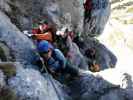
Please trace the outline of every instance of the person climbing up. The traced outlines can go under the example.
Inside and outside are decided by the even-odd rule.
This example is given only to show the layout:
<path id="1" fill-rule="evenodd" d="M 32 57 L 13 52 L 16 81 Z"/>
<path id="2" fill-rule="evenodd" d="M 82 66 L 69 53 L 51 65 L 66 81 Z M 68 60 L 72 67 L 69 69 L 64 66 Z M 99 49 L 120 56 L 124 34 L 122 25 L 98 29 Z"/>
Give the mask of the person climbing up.
<path id="1" fill-rule="evenodd" d="M 77 69 L 78 68 L 85 70 L 88 70 L 88 66 L 84 57 L 81 53 L 78 46 L 77 47 L 76 43 L 73 42 L 74 36 L 73 30 L 72 32 L 69 28 L 70 27 L 64 27 L 63 30 L 65 31 L 57 31 L 59 32 L 55 34 L 59 35 L 62 40 L 61 39 L 60 45 L 62 46 L 59 46 L 64 48 L 60 49 L 64 51 L 63 52 L 66 58 L 69 59 L 69 60 L 73 66 L 74 65 Z"/>
<path id="2" fill-rule="evenodd" d="M 43 23 L 42 25 L 42 23 L 38 26 L 40 27 L 36 29 L 32 29 L 32 35 L 33 39 L 40 41 L 42 40 L 46 40 L 50 42 L 53 42 L 54 40 L 54 34 L 55 30 L 54 27 L 50 26 L 47 22 Z"/>
<path id="3" fill-rule="evenodd" d="M 84 8 L 84 21 L 85 23 L 90 21 L 91 17 L 92 7 L 92 0 L 85 0 L 85 3 L 83 4 Z"/>
<path id="4" fill-rule="evenodd" d="M 96 52 L 95 48 L 88 48 L 85 53 L 85 54 L 87 58 L 89 69 L 93 72 L 99 72 L 100 71 L 100 67 L 98 63 L 97 65 L 96 58 Z"/>
<path id="5" fill-rule="evenodd" d="M 47 67 L 47 68 L 51 74 L 55 75 L 59 74 L 63 74 L 67 73 L 66 74 L 68 73 L 72 76 L 78 76 L 78 69 L 77 69 L 71 65 L 69 61 L 65 58 L 63 54 L 59 49 L 55 49 L 48 41 L 44 40 L 42 41 L 40 41 L 37 46 L 37 49 L 40 55 L 43 59 L 44 62 Z"/>
<path id="6" fill-rule="evenodd" d="M 67 40 L 68 35 L 67 37 L 68 34 L 65 34 L 69 32 L 68 31 L 67 27 L 63 27 L 61 30 L 56 32 L 56 41 L 57 45 L 56 45 L 59 49 L 60 47 L 60 49 L 64 55 L 66 57 L 69 50 L 69 47 L 68 47 L 66 42 Z"/>
<path id="7" fill-rule="evenodd" d="M 83 49 L 85 45 L 85 43 L 83 39 L 80 35 L 78 35 L 74 37 L 73 42 L 75 42 L 78 46 L 79 48 Z"/>

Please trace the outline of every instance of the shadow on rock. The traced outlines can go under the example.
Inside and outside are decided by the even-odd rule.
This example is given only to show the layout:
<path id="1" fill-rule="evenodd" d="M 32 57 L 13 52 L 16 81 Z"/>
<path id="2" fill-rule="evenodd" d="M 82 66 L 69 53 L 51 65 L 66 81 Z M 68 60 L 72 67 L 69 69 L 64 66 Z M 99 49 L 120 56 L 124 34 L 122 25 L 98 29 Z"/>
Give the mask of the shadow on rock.
<path id="1" fill-rule="evenodd" d="M 109 50 L 106 46 L 100 43 L 97 39 L 93 38 L 89 39 L 89 37 L 87 41 L 86 39 L 84 43 L 84 41 L 80 43 L 83 43 L 81 44 L 77 43 L 79 47 L 81 52 L 87 59 L 87 61 L 90 68 L 94 63 L 97 64 L 99 67 L 100 65 L 100 70 L 104 70 L 110 68 L 114 68 L 117 62 L 117 58 L 113 52 Z M 83 44 L 84 44 L 84 46 L 80 46 Z"/>
<path id="2" fill-rule="evenodd" d="M 119 85 L 115 85 L 105 80 L 101 77 L 98 76 L 96 77 L 92 75 L 86 75 L 88 74 L 84 75 L 78 79 L 74 81 L 73 81 L 68 85 L 70 88 L 71 92 L 70 94 L 73 98 L 73 100 L 132 100 L 133 98 L 133 96 L 131 94 L 131 90 L 123 89 L 121 89 Z"/>

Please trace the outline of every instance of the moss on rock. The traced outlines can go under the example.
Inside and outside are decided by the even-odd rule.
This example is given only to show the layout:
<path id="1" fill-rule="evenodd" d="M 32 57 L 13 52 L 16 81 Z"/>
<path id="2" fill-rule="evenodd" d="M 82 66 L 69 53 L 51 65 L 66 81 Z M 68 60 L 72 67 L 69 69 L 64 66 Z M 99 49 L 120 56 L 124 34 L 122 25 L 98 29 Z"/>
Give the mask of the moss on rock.
<path id="1" fill-rule="evenodd" d="M 1 62 L 0 65 L 0 70 L 2 70 L 7 77 L 8 78 L 9 78 L 15 75 L 16 73 L 16 68 L 14 64 L 15 63 L 9 62 Z"/>
<path id="2" fill-rule="evenodd" d="M 2 61 L 6 61 L 7 59 L 5 54 L 2 48 L 0 46 L 0 58 Z"/>

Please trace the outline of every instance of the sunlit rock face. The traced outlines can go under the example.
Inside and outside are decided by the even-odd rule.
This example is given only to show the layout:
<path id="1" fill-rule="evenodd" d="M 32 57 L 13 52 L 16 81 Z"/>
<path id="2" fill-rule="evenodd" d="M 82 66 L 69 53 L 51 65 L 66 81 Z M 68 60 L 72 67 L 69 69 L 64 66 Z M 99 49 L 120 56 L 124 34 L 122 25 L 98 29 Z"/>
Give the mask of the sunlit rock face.
<path id="1" fill-rule="evenodd" d="M 133 63 L 131 59 L 133 58 L 133 51 L 132 47 L 133 47 L 132 43 L 133 43 L 132 39 L 133 35 L 132 33 L 133 23 L 132 21 L 133 17 L 133 2 L 129 0 L 111 0 L 111 15 L 103 33 L 103 34 L 98 37 L 98 38 L 102 44 L 103 43 L 108 48 L 115 54 L 117 58 L 117 62 L 116 66 L 117 70 L 121 70 L 119 71 L 130 74 L 133 80 L 133 74 L 132 67 Z"/>

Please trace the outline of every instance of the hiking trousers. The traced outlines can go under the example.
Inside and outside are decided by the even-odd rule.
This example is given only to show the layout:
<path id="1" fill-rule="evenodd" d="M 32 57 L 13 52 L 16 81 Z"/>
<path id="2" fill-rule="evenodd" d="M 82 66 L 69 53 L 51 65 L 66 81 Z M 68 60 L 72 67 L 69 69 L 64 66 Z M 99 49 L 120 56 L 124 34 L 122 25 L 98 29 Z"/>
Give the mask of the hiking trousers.
<path id="1" fill-rule="evenodd" d="M 66 73 L 67 75 L 67 73 L 71 75 L 72 77 L 80 75 L 79 74 L 79 69 L 75 67 L 74 68 L 74 64 L 73 66 L 68 60 L 66 63 L 66 67 L 64 68 L 63 73 Z"/>

